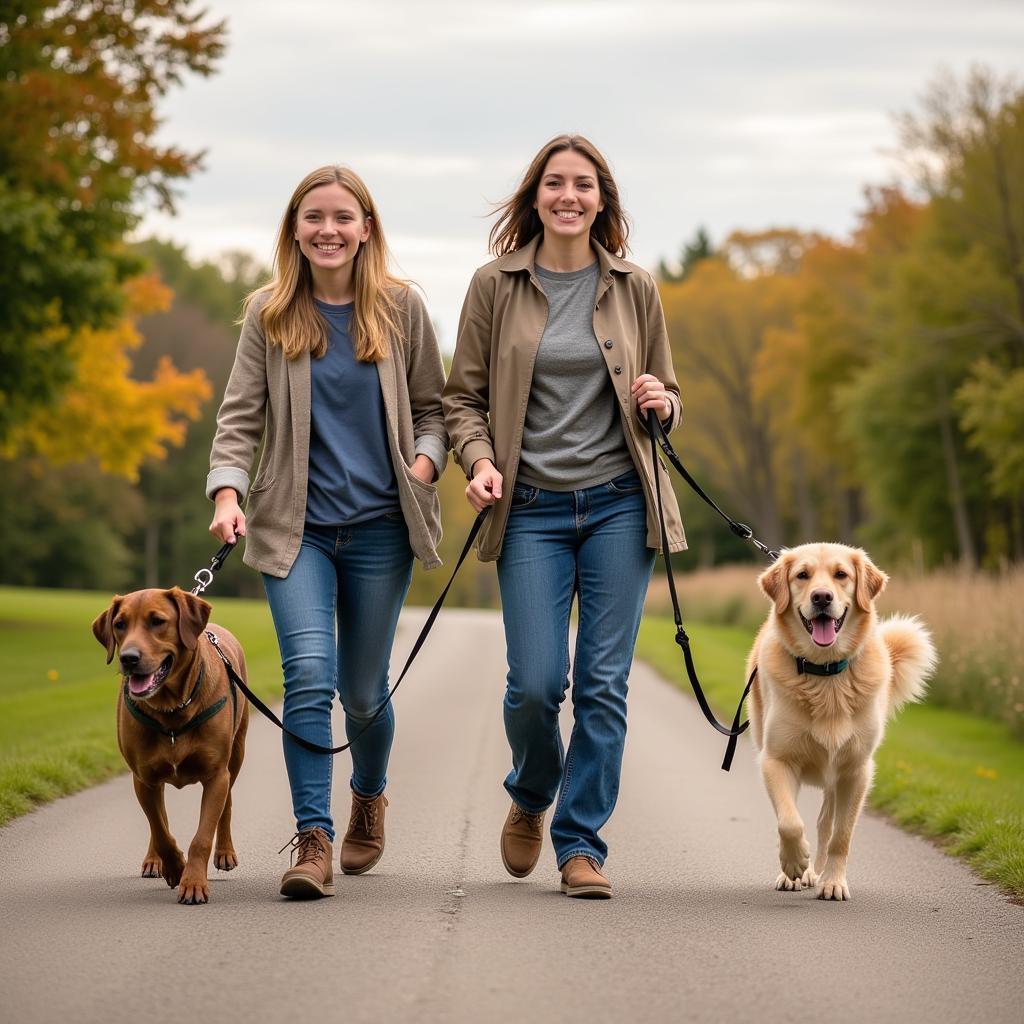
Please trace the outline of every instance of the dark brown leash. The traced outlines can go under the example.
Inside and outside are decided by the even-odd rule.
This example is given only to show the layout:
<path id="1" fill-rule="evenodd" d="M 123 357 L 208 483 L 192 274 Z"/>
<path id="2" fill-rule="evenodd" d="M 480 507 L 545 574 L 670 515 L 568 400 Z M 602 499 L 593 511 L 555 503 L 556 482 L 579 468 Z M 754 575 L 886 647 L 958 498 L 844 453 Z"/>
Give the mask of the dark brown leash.
<path id="1" fill-rule="evenodd" d="M 417 638 L 398 678 L 385 698 L 359 733 L 345 744 L 335 747 L 325 747 L 314 743 L 289 730 L 270 708 L 255 694 L 241 678 L 222 649 L 213 633 L 206 631 L 206 637 L 223 662 L 230 679 L 242 692 L 253 706 L 298 744 L 311 752 L 327 755 L 333 755 L 344 751 L 350 747 L 373 725 L 391 702 L 393 697 L 427 638 L 461 567 L 473 545 L 489 509 L 485 509 L 477 515 L 449 580 L 434 604 Z M 219 570 L 236 545 L 227 542 L 213 557 L 209 568 L 200 569 L 195 575 L 196 586 L 191 592 L 198 596 L 212 583 L 214 573 Z"/>

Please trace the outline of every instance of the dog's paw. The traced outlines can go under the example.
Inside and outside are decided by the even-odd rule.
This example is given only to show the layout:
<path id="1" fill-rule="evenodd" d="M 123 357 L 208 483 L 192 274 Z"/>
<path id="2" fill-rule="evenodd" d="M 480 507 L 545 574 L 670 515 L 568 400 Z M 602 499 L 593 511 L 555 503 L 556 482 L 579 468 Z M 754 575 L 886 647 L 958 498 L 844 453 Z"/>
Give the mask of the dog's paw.
<path id="1" fill-rule="evenodd" d="M 819 877 L 812 867 L 808 867 L 803 873 L 800 880 L 804 888 L 811 888 L 815 886 Z"/>
<path id="2" fill-rule="evenodd" d="M 167 885 L 172 888 L 178 886 L 185 869 L 185 858 L 182 851 L 176 849 L 172 852 L 161 857 L 161 871 Z"/>
<path id="3" fill-rule="evenodd" d="M 851 899 L 850 890 L 845 875 L 830 874 L 826 872 L 820 880 L 820 887 L 817 895 L 817 899 L 832 901 L 847 901 Z"/>
<path id="4" fill-rule="evenodd" d="M 239 862 L 237 855 L 232 847 L 228 849 L 215 851 L 214 862 L 216 868 L 221 871 L 230 871 L 237 867 Z"/>
<path id="5" fill-rule="evenodd" d="M 162 861 L 157 855 L 147 855 L 142 864 L 141 871 L 141 877 L 148 878 L 157 878 L 162 877 Z"/>
<path id="6" fill-rule="evenodd" d="M 206 904 L 209 900 L 209 890 L 208 881 L 204 874 L 186 872 L 178 888 L 178 903 L 191 905 Z"/>
<path id="7" fill-rule="evenodd" d="M 810 855 L 809 846 L 806 840 L 802 839 L 797 842 L 780 844 L 780 880 L 784 877 L 795 883 L 784 888 L 799 890 L 804 884 L 803 879 L 810 866 Z M 783 888 L 777 884 L 775 888 Z"/>
<path id="8" fill-rule="evenodd" d="M 799 874 L 792 876 L 783 871 L 778 875 L 774 886 L 777 891 L 800 891 L 803 887 L 803 883 Z"/>

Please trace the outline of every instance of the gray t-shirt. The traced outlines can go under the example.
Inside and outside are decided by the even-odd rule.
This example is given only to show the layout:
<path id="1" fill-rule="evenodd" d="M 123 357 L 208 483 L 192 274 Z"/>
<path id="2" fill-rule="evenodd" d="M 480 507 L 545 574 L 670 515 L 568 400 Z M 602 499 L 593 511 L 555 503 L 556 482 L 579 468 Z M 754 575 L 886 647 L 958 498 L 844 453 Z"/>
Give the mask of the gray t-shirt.
<path id="1" fill-rule="evenodd" d="M 561 274 L 537 266 L 536 270 L 549 304 L 549 315 L 536 358 L 525 420 L 517 482 L 554 491 L 578 490 L 604 483 L 634 467 L 624 435 L 614 391 L 593 327 L 593 312 L 599 276 L 598 262 L 580 270 Z"/>

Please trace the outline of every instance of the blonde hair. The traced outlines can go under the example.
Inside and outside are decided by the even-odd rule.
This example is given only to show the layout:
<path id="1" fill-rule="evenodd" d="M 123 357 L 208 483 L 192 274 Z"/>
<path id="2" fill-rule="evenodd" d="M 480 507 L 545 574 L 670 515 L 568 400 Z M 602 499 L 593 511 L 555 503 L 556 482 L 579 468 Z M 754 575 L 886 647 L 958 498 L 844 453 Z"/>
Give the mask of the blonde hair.
<path id="1" fill-rule="evenodd" d="M 489 248 L 496 257 L 521 249 L 534 237 L 542 232 L 542 225 L 534 205 L 541 179 L 548 162 L 555 154 L 567 150 L 579 152 L 593 164 L 597 172 L 600 196 L 605 208 L 598 213 L 591 228 L 590 236 L 611 253 L 622 258 L 628 254 L 629 221 L 622 208 L 617 186 L 607 162 L 595 145 L 583 136 L 564 134 L 555 137 L 543 146 L 533 159 L 516 191 L 497 207 L 498 218 L 490 232 Z"/>
<path id="2" fill-rule="evenodd" d="M 355 295 L 352 342 L 356 358 L 362 362 L 375 362 L 388 357 L 389 337 L 400 332 L 400 309 L 396 295 L 410 283 L 393 275 L 388 268 L 390 256 L 377 209 L 364 182 L 353 170 L 340 165 L 327 165 L 310 172 L 295 189 L 281 222 L 275 247 L 274 274 L 272 281 L 248 295 L 243 306 L 243 318 L 256 297 L 265 294 L 270 296 L 259 311 L 260 323 L 269 342 L 281 346 L 287 358 L 293 359 L 308 351 L 311 357 L 320 359 L 327 351 L 328 325 L 313 300 L 311 268 L 294 237 L 298 210 L 302 200 L 312 189 L 325 185 L 338 184 L 352 193 L 372 227 L 367 241 L 361 244 L 354 258 L 354 285 Z"/>

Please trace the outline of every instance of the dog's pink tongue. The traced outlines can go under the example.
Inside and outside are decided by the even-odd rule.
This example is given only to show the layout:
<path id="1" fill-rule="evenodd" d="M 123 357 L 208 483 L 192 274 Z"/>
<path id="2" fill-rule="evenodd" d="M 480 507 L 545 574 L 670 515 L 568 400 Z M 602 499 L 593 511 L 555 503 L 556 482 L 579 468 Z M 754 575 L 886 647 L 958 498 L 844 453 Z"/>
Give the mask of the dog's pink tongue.
<path id="1" fill-rule="evenodd" d="M 129 679 L 129 688 L 131 693 L 137 695 L 147 692 L 152 686 L 155 678 L 155 672 L 148 675 L 131 675 Z"/>
<path id="2" fill-rule="evenodd" d="M 835 620 L 827 616 L 821 616 L 812 620 L 812 638 L 817 645 L 824 646 L 829 646 L 834 642 L 836 635 L 836 627 Z"/>

